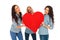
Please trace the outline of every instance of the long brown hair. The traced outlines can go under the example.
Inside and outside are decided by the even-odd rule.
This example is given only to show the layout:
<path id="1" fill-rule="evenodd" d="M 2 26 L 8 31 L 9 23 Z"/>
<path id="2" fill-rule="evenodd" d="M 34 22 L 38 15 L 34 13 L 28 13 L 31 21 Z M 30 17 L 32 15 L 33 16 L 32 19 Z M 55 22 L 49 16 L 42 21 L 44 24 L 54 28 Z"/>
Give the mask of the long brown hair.
<path id="1" fill-rule="evenodd" d="M 48 8 L 49 8 L 49 13 L 48 14 L 50 18 L 51 18 L 53 23 L 54 23 L 54 19 L 53 8 L 50 6 L 46 6 L 45 9 Z"/>
<path id="2" fill-rule="evenodd" d="M 12 19 L 15 19 L 16 23 L 18 23 L 18 19 L 16 15 L 15 9 L 16 8 L 14 7 L 18 5 L 13 5 L 12 8 Z M 22 13 L 20 12 L 19 18 L 22 20 Z"/>

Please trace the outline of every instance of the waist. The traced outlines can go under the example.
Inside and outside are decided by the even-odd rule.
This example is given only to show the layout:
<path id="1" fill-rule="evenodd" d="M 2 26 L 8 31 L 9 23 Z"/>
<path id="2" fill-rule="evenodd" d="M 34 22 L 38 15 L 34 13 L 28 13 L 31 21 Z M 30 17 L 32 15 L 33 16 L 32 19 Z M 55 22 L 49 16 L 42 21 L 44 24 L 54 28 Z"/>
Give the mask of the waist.
<path id="1" fill-rule="evenodd" d="M 48 34 L 48 29 L 42 26 L 39 28 L 39 33 L 38 31 L 39 35 L 48 35 L 49 33 Z"/>
<path id="2" fill-rule="evenodd" d="M 10 30 L 11 31 L 17 33 L 19 33 L 21 30 L 21 28 L 17 28 L 12 26 Z"/>
<path id="3" fill-rule="evenodd" d="M 25 32 L 29 34 L 33 34 L 34 32 L 31 30 L 27 28 L 26 28 Z"/>

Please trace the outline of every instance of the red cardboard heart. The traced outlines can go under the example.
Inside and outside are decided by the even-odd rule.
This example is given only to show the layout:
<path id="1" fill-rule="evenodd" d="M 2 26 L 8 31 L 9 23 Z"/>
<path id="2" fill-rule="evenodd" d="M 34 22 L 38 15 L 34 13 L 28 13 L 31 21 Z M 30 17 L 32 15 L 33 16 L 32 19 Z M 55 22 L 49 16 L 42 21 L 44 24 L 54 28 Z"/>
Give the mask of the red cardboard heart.
<path id="1" fill-rule="evenodd" d="M 44 20 L 44 15 L 40 12 L 36 12 L 32 14 L 31 13 L 27 13 L 23 15 L 22 20 L 23 22 L 26 26 L 27 27 L 35 33 L 36 33 L 37 29 L 42 25 L 40 25 Z"/>

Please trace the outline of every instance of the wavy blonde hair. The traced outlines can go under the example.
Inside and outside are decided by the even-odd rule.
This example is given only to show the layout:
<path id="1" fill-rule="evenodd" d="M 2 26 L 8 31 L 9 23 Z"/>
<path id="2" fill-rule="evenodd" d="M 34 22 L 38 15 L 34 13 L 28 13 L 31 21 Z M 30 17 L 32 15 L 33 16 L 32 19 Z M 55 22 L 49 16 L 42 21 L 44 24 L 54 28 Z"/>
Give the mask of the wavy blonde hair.
<path id="1" fill-rule="evenodd" d="M 29 7 L 31 9 L 31 13 L 33 13 L 33 10 L 31 6 L 28 6 L 27 8 L 27 14 L 29 10 L 28 9 Z"/>

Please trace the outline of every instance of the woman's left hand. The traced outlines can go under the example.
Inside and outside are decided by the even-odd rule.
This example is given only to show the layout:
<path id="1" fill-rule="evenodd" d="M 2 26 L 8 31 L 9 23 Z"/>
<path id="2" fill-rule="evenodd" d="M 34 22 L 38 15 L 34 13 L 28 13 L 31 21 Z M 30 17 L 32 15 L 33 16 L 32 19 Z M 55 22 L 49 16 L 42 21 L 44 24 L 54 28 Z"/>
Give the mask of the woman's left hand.
<path id="1" fill-rule="evenodd" d="M 50 26 L 46 25 L 43 21 L 42 24 L 42 25 L 48 29 L 50 29 Z"/>

